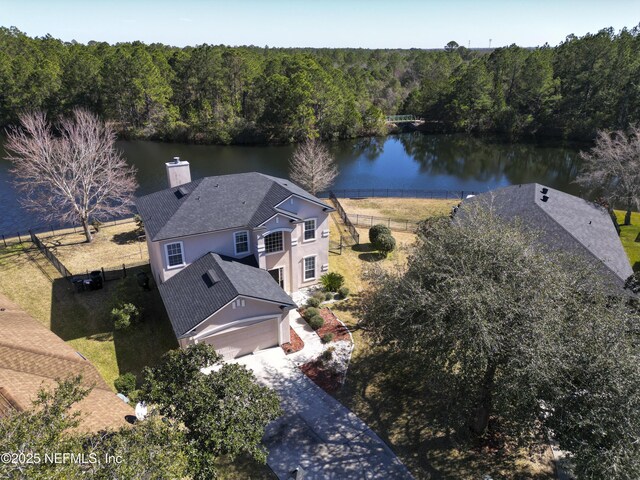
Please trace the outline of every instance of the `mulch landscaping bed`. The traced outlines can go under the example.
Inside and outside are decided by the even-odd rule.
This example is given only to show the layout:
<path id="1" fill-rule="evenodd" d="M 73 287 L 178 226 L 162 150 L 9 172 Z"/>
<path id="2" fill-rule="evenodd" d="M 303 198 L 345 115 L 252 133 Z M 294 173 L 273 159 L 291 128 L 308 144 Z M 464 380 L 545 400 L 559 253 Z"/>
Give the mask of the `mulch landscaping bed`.
<path id="1" fill-rule="evenodd" d="M 333 333 L 333 341 L 339 341 L 343 340 L 347 341 L 351 341 L 348 329 L 343 324 L 338 321 L 337 317 L 328 309 L 330 308 L 322 307 L 319 312 L 325 322 L 321 328 L 316 331 L 321 338 L 328 333 Z"/>
<path id="2" fill-rule="evenodd" d="M 290 342 L 285 343 L 281 346 L 285 352 L 285 354 L 289 354 L 297 352 L 303 349 L 304 343 L 294 330 L 294 329 L 290 327 Z"/>
<path id="3" fill-rule="evenodd" d="M 341 385 L 340 374 L 332 370 L 325 369 L 323 361 L 319 359 L 302 365 L 300 368 L 304 374 L 308 377 L 317 385 L 325 391 L 329 393 L 334 393 L 338 391 Z"/>

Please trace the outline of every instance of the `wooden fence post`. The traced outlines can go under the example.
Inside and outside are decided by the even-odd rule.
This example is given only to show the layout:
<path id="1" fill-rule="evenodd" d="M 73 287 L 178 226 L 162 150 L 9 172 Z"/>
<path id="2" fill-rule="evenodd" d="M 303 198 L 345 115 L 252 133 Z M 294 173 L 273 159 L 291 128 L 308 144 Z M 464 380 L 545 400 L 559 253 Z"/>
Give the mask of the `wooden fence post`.
<path id="1" fill-rule="evenodd" d="M 21 244 L 23 243 L 19 232 L 17 232 L 19 239 L 20 244 Z"/>
<path id="2" fill-rule="evenodd" d="M 5 237 L 6 236 L 2 235 L 2 239 L 5 247 L 7 247 L 6 240 L 5 241 Z"/>
<path id="3" fill-rule="evenodd" d="M 104 267 L 101 267 L 102 274 L 103 280 L 106 284 L 107 279 L 106 281 L 106 275 L 104 269 Z"/>

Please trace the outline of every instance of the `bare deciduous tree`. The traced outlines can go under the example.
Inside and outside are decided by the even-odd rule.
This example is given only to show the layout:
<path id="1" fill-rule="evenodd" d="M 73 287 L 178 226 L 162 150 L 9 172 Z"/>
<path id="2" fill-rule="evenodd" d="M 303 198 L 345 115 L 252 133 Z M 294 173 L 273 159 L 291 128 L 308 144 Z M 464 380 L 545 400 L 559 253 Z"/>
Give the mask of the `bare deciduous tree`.
<path id="1" fill-rule="evenodd" d="M 629 130 L 628 134 L 622 131 L 609 132 L 603 131 L 598 132 L 595 145 L 589 152 L 581 152 L 581 157 L 584 161 L 583 168 L 575 182 L 590 190 L 601 192 L 610 204 L 619 203 L 624 204 L 627 210 L 624 222 L 625 226 L 630 224 L 632 206 L 640 206 L 640 127 L 632 126 Z"/>
<path id="2" fill-rule="evenodd" d="M 290 162 L 290 171 L 289 175 L 291 180 L 307 190 L 314 195 L 328 188 L 333 182 L 338 173 L 337 167 L 333 158 L 326 147 L 320 141 L 308 139 L 296 148 Z"/>
<path id="3" fill-rule="evenodd" d="M 21 127 L 9 128 L 6 146 L 8 153 L 6 158 L 12 162 L 16 185 L 22 194 L 21 205 L 37 214 L 44 220 L 73 223 L 78 221 L 82 224 L 87 241 L 91 243 L 92 237 L 89 227 L 90 220 L 100 220 L 129 212 L 136 187 L 135 169 L 127 164 L 115 147 L 116 136 L 111 126 L 102 122 L 97 116 L 85 110 L 75 109 L 72 117 L 63 119 L 55 126 L 51 125 L 42 111 L 20 115 Z"/>

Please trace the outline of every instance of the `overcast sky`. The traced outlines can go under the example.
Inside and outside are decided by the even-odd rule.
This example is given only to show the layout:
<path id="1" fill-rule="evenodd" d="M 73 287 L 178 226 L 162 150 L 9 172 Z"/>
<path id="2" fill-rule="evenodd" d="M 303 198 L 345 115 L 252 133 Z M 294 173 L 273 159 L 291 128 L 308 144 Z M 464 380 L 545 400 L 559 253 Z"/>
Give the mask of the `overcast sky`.
<path id="1" fill-rule="evenodd" d="M 480 47 L 496 47 L 515 43 L 521 46 L 556 45 L 572 33 L 580 36 L 610 26 L 616 30 L 640 24 L 640 0 L 595 1 L 591 0 L 495 0 L 491 1 L 455 0 L 313 0 L 237 0 L 233 1 L 191 0 L 0 0 L 0 25 L 17 27 L 31 36 L 51 35 L 66 41 L 74 40 L 85 43 L 91 40 L 117 42 L 140 40 L 146 43 L 159 42 L 179 46 L 203 44 L 248 45 L 286 47 L 441 48 L 452 39 L 465 46 Z"/>

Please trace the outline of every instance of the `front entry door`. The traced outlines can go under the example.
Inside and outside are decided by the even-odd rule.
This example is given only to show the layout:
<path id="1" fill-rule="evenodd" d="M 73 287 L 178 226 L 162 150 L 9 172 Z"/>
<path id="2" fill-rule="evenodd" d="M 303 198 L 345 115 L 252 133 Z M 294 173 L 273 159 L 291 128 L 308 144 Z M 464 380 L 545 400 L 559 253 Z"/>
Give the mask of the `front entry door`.
<path id="1" fill-rule="evenodd" d="M 268 271 L 270 274 L 283 290 L 284 288 L 284 269 L 283 267 L 279 267 Z"/>

